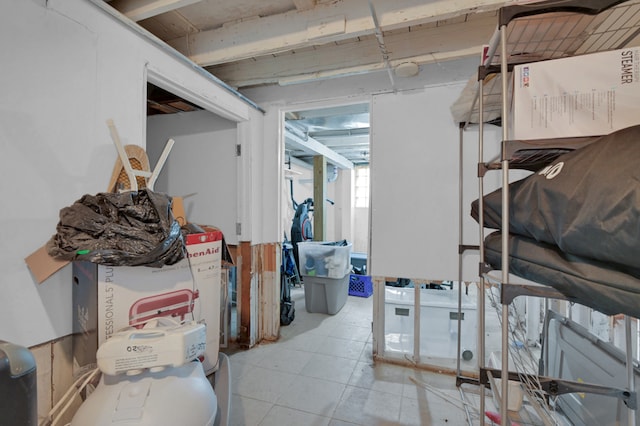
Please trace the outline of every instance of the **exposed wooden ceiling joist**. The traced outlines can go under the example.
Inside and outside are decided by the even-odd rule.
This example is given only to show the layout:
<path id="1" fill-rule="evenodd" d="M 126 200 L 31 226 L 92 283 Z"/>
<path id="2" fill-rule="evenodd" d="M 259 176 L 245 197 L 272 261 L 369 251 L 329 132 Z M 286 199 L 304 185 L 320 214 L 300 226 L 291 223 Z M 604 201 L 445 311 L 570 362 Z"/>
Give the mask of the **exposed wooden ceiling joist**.
<path id="1" fill-rule="evenodd" d="M 292 132 L 288 131 L 285 134 L 285 142 L 289 148 L 299 150 L 301 154 L 297 154 L 310 156 L 321 155 L 325 157 L 329 163 L 333 164 L 337 167 L 343 169 L 351 169 L 355 166 L 351 161 L 314 139 L 309 137 L 304 139 Z"/>
<path id="2" fill-rule="evenodd" d="M 237 62 L 207 67 L 210 72 L 235 87 L 274 83 L 285 84 L 346 75 L 378 70 L 385 68 L 380 59 L 378 44 L 373 35 L 337 44 L 332 44 L 307 48 L 275 55 L 262 56 Z M 414 62 L 419 65 L 456 59 L 473 55 L 480 55 L 482 44 L 470 45 L 469 40 L 488 40 L 495 28 L 495 12 L 469 16 L 475 22 L 470 26 L 467 21 L 440 26 L 425 25 L 412 27 L 410 31 L 390 31 L 385 36 L 385 42 L 390 54 L 389 59 L 390 64 L 393 68 L 403 62 Z"/>
<path id="3" fill-rule="evenodd" d="M 203 0 L 113 0 L 110 4 L 130 19 L 136 22 L 190 5 L 199 2 Z"/>
<path id="4" fill-rule="evenodd" d="M 169 41 L 169 44 L 202 66 L 209 66 L 222 63 L 237 61 L 314 45 L 319 45 L 374 34 L 375 26 L 366 2 L 362 1 L 338 1 L 319 5 L 309 10 L 299 10 L 226 24 L 219 28 L 192 34 Z M 455 17 L 465 14 L 497 9 L 505 1 L 489 0 L 446 0 L 427 3 L 422 0 L 404 0 L 391 2 L 378 1 L 375 5 L 381 29 L 385 31 L 428 23 Z"/>
<path id="5" fill-rule="evenodd" d="M 316 4 L 316 0 L 293 0 L 294 3 L 297 10 L 308 10 L 314 8 Z"/>
<path id="6" fill-rule="evenodd" d="M 229 85 L 241 89 L 256 85 L 275 84 L 285 85 L 386 70 L 394 78 L 394 69 L 406 61 L 418 66 L 423 78 L 434 68 L 432 64 L 478 55 L 496 27 L 496 10 L 510 1 L 505 0 L 197 0 L 106 0 L 109 4 Z M 334 138 L 329 141 L 320 136 L 316 139 L 288 137 L 286 146 L 302 158 L 319 154 L 327 156 L 331 163 L 345 168 L 368 161 L 368 149 L 361 145 L 367 141 L 359 140 L 357 144 Z M 149 112 L 170 113 L 190 107 L 149 93 Z M 379 40 L 384 37 L 385 54 L 381 55 Z M 411 85 L 410 80 L 402 80 L 403 88 Z"/>

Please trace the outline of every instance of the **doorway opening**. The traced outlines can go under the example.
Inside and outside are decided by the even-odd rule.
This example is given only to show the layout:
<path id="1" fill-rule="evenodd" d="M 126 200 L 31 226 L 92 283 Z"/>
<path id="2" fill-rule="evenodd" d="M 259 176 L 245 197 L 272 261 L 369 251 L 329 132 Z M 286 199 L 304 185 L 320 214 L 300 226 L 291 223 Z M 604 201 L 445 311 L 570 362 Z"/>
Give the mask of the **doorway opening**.
<path id="1" fill-rule="evenodd" d="M 351 282 L 360 283 L 356 274 L 367 275 L 367 263 L 369 240 L 369 225 L 370 107 L 369 102 L 351 104 L 305 107 L 286 111 L 282 115 L 282 129 L 284 137 L 282 204 L 283 253 L 290 248 L 293 252 L 299 279 L 287 279 L 288 275 L 283 273 L 282 288 L 284 295 L 293 289 L 293 299 L 304 291 L 305 309 L 309 312 L 337 313 L 347 299 L 346 288 L 344 298 L 336 296 L 336 300 L 342 300 L 330 306 L 328 293 L 326 307 L 312 296 L 321 289 L 330 292 L 345 285 L 349 286 L 349 296 L 360 294 L 351 293 Z M 313 267 L 309 265 L 309 257 L 297 253 L 297 244 L 309 241 L 323 242 L 328 245 L 350 245 L 351 256 L 346 263 L 349 277 L 343 278 L 335 276 L 335 282 L 326 277 L 327 283 L 323 282 L 323 273 L 319 273 L 317 259 Z M 324 256 L 324 262 L 335 258 Z M 372 319 L 372 309 L 367 319 Z M 295 291 L 296 282 L 301 286 Z M 287 270 L 284 262 L 282 272 Z M 341 289 L 335 293 L 343 294 Z M 327 277 L 333 275 L 327 271 Z"/>
<path id="2" fill-rule="evenodd" d="M 237 244 L 236 225 L 238 219 L 236 197 L 237 160 L 236 149 L 238 142 L 237 123 L 221 116 L 204 102 L 184 91 L 164 78 L 148 70 L 146 87 L 146 145 L 150 163 L 155 164 L 162 153 L 166 141 L 170 138 L 174 140 L 175 144 L 157 181 L 155 190 L 181 199 L 186 213 L 183 225 L 188 223 L 207 228 L 216 228 L 222 231 L 226 243 L 232 252 Z M 212 297 L 212 301 L 220 306 L 219 322 L 211 322 L 210 328 L 220 328 L 220 348 L 228 348 L 238 338 L 238 276 L 235 265 L 222 261 L 220 294 Z M 205 175 L 210 177 L 213 169 L 220 179 L 201 179 Z M 225 200 L 224 205 L 218 200 Z"/>
<path id="3" fill-rule="evenodd" d="M 283 197 L 282 222 L 285 235 L 290 241 L 296 208 L 306 201 L 311 199 L 318 205 L 316 194 L 321 183 L 326 187 L 326 196 L 321 206 L 314 205 L 309 214 L 312 230 L 318 230 L 320 223 L 315 223 L 314 212 L 323 207 L 324 219 L 321 234 L 317 232 L 304 236 L 317 241 L 346 239 L 352 243 L 354 252 L 366 257 L 369 233 L 368 218 L 369 205 L 370 129 L 369 103 L 362 103 L 316 108 L 302 108 L 284 112 L 284 173 L 285 181 Z M 319 157 L 323 157 L 326 163 L 325 182 L 318 182 L 314 175 L 318 176 L 317 163 Z"/>

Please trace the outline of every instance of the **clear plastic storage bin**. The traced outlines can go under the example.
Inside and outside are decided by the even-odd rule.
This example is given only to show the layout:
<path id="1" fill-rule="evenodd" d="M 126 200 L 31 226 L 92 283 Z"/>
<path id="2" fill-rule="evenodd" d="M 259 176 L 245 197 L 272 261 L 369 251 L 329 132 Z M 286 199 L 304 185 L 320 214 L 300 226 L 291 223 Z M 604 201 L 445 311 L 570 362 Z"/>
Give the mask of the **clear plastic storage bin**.
<path id="1" fill-rule="evenodd" d="M 298 247 L 300 270 L 300 275 L 307 276 L 325 277 L 339 279 L 350 273 L 351 267 L 350 259 L 351 257 L 352 244 L 348 242 L 345 246 L 331 245 L 332 243 L 307 241 L 298 243 Z"/>
<path id="2" fill-rule="evenodd" d="M 311 313 L 324 313 L 333 315 L 340 311 L 346 302 L 349 291 L 349 283 L 351 267 L 350 261 L 352 244 L 348 243 L 342 246 L 329 244 L 321 242 L 299 242 L 298 246 L 300 266 L 300 273 L 303 278 L 306 310 Z"/>

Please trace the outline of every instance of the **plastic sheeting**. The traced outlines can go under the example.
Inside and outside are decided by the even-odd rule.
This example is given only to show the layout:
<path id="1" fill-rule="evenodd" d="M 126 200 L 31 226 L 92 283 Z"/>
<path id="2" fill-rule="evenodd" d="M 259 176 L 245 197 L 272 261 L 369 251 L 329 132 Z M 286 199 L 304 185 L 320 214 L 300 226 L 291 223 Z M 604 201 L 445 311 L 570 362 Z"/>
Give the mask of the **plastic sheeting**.
<path id="1" fill-rule="evenodd" d="M 47 250 L 50 256 L 58 259 L 72 261 L 86 261 L 111 266 L 141 266 L 160 267 L 173 264 L 184 258 L 184 241 L 180 226 L 173 216 L 171 210 L 172 199 L 168 195 L 144 189 L 139 191 L 118 193 L 99 193 L 95 195 L 85 195 L 70 206 L 61 209 L 56 234 L 47 242 Z"/>

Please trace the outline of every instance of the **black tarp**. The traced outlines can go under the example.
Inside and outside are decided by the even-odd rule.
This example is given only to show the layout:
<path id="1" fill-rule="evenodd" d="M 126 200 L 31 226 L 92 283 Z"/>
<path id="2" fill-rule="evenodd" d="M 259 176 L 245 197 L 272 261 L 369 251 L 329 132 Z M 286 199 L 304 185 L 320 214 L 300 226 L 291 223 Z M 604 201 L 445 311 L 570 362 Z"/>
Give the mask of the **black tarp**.
<path id="1" fill-rule="evenodd" d="M 560 250 L 555 245 L 538 242 L 530 238 L 514 235 L 509 235 L 509 271 L 517 276 L 555 288 L 570 301 L 595 309 L 607 315 L 624 314 L 640 319 L 640 268 L 612 268 L 611 264 L 569 254 Z M 496 269 L 502 269 L 502 240 L 500 232 L 493 232 L 485 238 L 485 260 Z"/>
<path id="2" fill-rule="evenodd" d="M 640 267 L 640 126 L 633 126 L 598 138 L 592 144 L 563 155 L 540 171 L 509 185 L 510 194 L 509 219 L 510 233 L 520 235 L 557 246 L 561 251 L 578 256 L 630 267 Z M 501 229 L 502 190 L 498 189 L 484 197 L 484 227 Z M 472 203 L 472 216 L 478 221 L 478 199 Z"/>
<path id="3" fill-rule="evenodd" d="M 47 243 L 47 252 L 54 258 L 71 261 L 89 261 L 94 263 L 112 266 L 141 266 L 160 267 L 173 264 L 184 258 L 184 240 L 180 226 L 173 216 L 171 210 L 171 196 L 146 189 L 119 193 L 99 193 L 95 195 L 85 195 L 71 205 L 60 210 L 57 232 Z"/>

